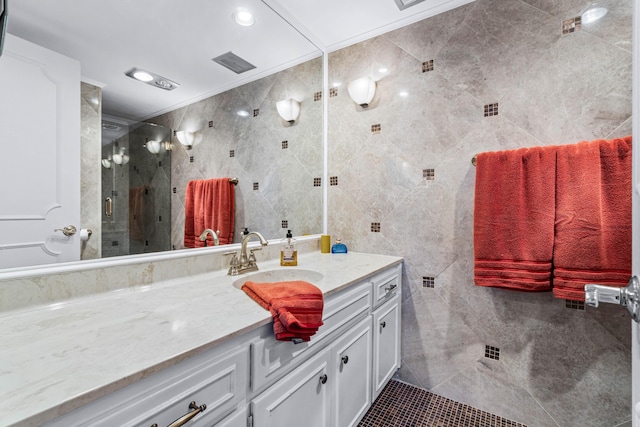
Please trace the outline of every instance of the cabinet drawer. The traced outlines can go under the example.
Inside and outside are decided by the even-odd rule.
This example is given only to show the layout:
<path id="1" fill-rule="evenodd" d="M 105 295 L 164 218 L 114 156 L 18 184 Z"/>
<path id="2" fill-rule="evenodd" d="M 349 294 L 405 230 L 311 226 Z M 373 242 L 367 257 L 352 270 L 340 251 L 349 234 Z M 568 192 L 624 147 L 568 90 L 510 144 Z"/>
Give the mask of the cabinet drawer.
<path id="1" fill-rule="evenodd" d="M 401 265 L 398 265 L 376 275 L 370 279 L 373 284 L 373 307 L 375 308 L 399 292 L 401 284 Z"/>
<path id="2" fill-rule="evenodd" d="M 51 422 L 47 426 L 65 427 L 90 425 L 94 427 L 131 426 L 150 426 L 154 424 L 164 427 L 192 410 L 188 406 L 194 400 L 198 406 L 205 404 L 206 409 L 189 421 L 189 426 L 196 427 L 210 426 L 235 410 L 239 402 L 245 398 L 248 369 L 248 346 L 244 345 L 222 353 L 208 351 L 185 361 L 104 397 Z"/>
<path id="3" fill-rule="evenodd" d="M 370 312 L 371 302 L 371 289 L 370 282 L 364 282 L 325 300 L 323 316 L 323 325 L 308 343 L 293 344 L 292 342 L 276 340 L 273 334 L 271 325 L 264 329 L 261 337 L 251 343 L 252 390 L 258 391 L 268 384 L 274 381 L 288 371 L 292 369 L 311 355 L 313 351 L 306 351 L 319 343 L 322 339 L 346 325 L 354 323 L 358 319 Z"/>

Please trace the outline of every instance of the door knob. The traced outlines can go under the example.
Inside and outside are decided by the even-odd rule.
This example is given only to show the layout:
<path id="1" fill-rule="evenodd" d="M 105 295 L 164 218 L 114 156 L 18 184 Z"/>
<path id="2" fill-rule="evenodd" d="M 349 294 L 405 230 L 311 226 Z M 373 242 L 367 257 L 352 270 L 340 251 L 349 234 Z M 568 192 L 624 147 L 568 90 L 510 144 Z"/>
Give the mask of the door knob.
<path id="1" fill-rule="evenodd" d="M 72 225 L 68 225 L 61 229 L 55 229 L 54 232 L 57 231 L 62 231 L 62 233 L 66 236 L 71 236 L 75 235 L 77 231 L 76 227 Z"/>
<path id="2" fill-rule="evenodd" d="M 626 307 L 633 320 L 640 323 L 640 281 L 637 276 L 633 276 L 629 281 L 627 286 L 622 288 L 593 284 L 589 284 L 585 285 L 585 303 L 590 306 L 597 308 L 600 302 L 610 303 L 619 305 Z"/>

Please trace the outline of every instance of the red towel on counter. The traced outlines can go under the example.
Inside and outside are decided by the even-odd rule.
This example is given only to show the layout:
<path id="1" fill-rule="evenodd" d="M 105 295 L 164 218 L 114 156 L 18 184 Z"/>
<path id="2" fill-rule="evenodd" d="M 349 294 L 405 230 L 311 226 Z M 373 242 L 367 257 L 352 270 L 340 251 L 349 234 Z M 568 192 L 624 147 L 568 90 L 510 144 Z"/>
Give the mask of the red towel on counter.
<path id="1" fill-rule="evenodd" d="M 240 288 L 264 308 L 271 312 L 274 322 L 273 328 L 276 339 L 286 341 L 298 338 L 308 342 L 311 336 L 315 334 L 322 323 L 322 314 L 324 302 L 322 291 L 312 284 L 304 281 L 299 281 L 268 283 L 260 283 L 248 281 Z"/>
<path id="2" fill-rule="evenodd" d="M 553 293 L 557 298 L 584 301 L 584 284 L 596 283 L 612 286 L 625 286 L 631 276 L 632 174 L 631 136 L 609 140 L 599 140 L 558 147 L 556 198 L 556 210 Z"/>
<path id="3" fill-rule="evenodd" d="M 234 226 L 235 186 L 226 178 L 217 178 L 219 179 L 199 180 L 189 181 L 186 189 L 185 208 L 184 243 L 185 248 L 205 247 L 204 242 L 199 239 L 200 234 L 206 229 L 220 232 L 218 237 L 220 244 L 233 243 Z M 213 238 L 207 234 L 207 246 L 213 246 Z"/>
<path id="4" fill-rule="evenodd" d="M 476 285 L 511 289 L 523 291 L 547 291 L 551 289 L 551 278 L 554 232 L 556 146 L 547 146 L 495 152 L 481 153 L 477 155 L 474 219 L 474 281 Z"/>

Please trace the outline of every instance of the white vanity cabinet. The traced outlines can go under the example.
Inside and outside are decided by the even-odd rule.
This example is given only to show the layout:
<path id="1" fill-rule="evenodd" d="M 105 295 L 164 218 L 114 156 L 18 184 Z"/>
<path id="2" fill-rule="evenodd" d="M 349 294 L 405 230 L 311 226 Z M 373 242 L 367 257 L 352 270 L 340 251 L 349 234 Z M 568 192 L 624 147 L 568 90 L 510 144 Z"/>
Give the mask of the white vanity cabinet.
<path id="1" fill-rule="evenodd" d="M 207 351 L 106 396 L 46 424 L 47 427 L 60 427 L 83 426 L 101 427 L 150 426 L 166 427 L 187 413 L 194 411 L 190 406 L 190 402 L 195 402 L 196 406 L 206 405 L 206 409 L 193 417 L 188 423 L 188 427 L 201 427 L 213 425 L 234 411 L 245 399 L 248 379 L 249 349 L 248 345 L 233 341 Z M 246 415 L 241 423 L 228 422 L 222 425 L 233 427 L 246 425 Z"/>

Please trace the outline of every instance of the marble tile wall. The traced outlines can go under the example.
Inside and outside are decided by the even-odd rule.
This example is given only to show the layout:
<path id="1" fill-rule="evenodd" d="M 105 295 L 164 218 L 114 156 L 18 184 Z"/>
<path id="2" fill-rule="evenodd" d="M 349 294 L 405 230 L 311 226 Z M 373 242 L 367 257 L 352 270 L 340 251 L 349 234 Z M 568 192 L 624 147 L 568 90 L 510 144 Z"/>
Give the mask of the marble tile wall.
<path id="1" fill-rule="evenodd" d="M 99 190 L 101 186 L 101 172 L 99 167 L 101 159 L 101 122 L 102 110 L 102 88 L 83 82 L 81 86 L 81 186 L 81 228 L 91 229 L 93 233 L 88 241 L 81 243 L 81 260 L 96 259 L 101 258 L 101 196 Z"/>
<path id="2" fill-rule="evenodd" d="M 453 399 L 531 426 L 630 426 L 630 322 L 623 308 L 609 307 L 598 309 L 570 308 L 549 293 L 529 294 L 473 286 L 473 203 L 475 170 L 470 161 L 477 152 L 566 143 L 631 134 L 631 0 L 604 0 L 610 12 L 599 21 L 562 36 L 562 21 L 580 16 L 592 2 L 588 0 L 481 0 L 329 54 L 329 84 L 335 83 L 329 102 L 329 175 L 335 180 L 329 188 L 329 234 L 344 241 L 351 250 L 405 256 L 401 379 Z M 375 98 L 366 110 L 356 105 L 347 95 L 346 82 L 369 74 L 378 80 Z"/>
<path id="3" fill-rule="evenodd" d="M 296 235 L 319 234 L 322 230 L 322 186 L 318 181 L 322 176 L 322 100 L 321 96 L 322 84 L 322 59 L 318 58 L 154 118 L 148 121 L 177 130 L 196 130 L 203 134 L 202 142 L 187 151 L 173 135 L 173 144 L 171 177 L 172 187 L 171 242 L 174 249 L 183 248 L 184 230 L 184 201 L 187 183 L 191 180 L 224 177 L 237 177 L 239 181 L 236 190 L 234 242 L 240 242 L 240 233 L 244 227 L 260 232 L 269 239 L 284 237 L 288 228 Z M 276 102 L 291 97 L 301 102 L 300 118 L 292 125 L 283 121 L 277 113 Z M 245 117 L 238 115 L 239 110 L 248 113 Z"/>

